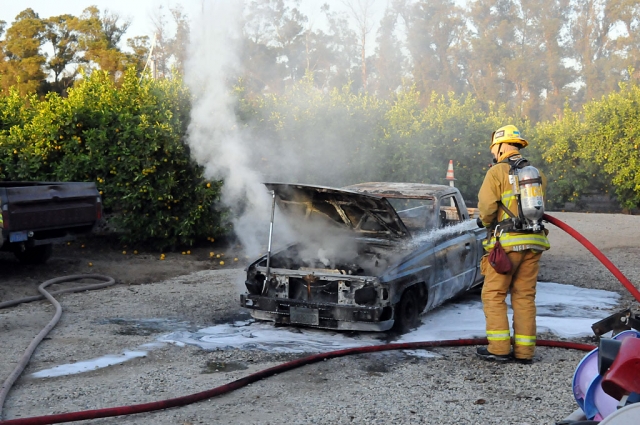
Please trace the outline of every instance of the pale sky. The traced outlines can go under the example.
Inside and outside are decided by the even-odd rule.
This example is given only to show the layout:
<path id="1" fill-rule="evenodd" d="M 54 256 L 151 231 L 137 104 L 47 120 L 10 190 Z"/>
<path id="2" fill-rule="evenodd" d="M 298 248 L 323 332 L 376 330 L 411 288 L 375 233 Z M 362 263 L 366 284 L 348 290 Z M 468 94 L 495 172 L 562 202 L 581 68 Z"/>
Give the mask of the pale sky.
<path id="1" fill-rule="evenodd" d="M 0 0 L 0 20 L 6 21 L 9 26 L 14 20 L 16 15 L 26 8 L 31 8 L 43 18 L 65 14 L 79 16 L 86 7 L 95 5 L 102 11 L 107 9 L 131 20 L 131 25 L 123 38 L 122 48 L 126 39 L 141 35 L 152 36 L 151 16 L 160 6 L 164 6 L 165 10 L 178 4 L 182 6 L 186 13 L 191 17 L 195 16 L 200 8 L 203 1 L 211 0 L 184 0 L 180 1 L 172 0 L 27 0 L 23 2 L 19 0 Z M 314 21 L 314 17 L 320 17 L 320 6 L 325 3 L 329 4 L 332 10 L 345 10 L 340 0 L 301 0 L 300 5 L 302 12 L 308 16 L 310 24 Z M 387 4 L 387 0 L 377 0 L 376 9 L 377 20 L 379 20 Z M 221 0 L 225 1 L 239 1 L 237 0 Z"/>

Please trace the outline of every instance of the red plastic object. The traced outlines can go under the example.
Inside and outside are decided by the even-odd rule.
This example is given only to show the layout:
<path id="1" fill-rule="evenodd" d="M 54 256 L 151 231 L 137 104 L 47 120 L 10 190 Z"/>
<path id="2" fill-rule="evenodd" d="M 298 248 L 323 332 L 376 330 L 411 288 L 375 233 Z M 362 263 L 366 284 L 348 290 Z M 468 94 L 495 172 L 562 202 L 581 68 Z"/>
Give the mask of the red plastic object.
<path id="1" fill-rule="evenodd" d="M 636 338 L 628 338 L 623 340 L 618 354 L 608 372 L 605 374 L 601 385 L 605 393 L 618 400 L 632 392 L 635 393 L 640 393 L 640 339 Z"/>

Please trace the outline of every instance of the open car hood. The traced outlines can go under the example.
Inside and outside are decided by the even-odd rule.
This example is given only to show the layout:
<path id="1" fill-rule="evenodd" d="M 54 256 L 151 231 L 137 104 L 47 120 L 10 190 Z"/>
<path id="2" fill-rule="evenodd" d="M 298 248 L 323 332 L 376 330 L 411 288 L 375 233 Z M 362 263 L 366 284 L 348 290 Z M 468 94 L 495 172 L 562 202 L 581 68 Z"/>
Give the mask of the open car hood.
<path id="1" fill-rule="evenodd" d="M 345 229 L 349 229 L 363 236 L 390 239 L 410 238 L 410 234 L 391 204 L 383 197 L 327 187 L 277 183 L 265 183 L 266 187 L 275 193 L 277 204 L 283 213 L 297 220 L 320 220 L 331 223 Z"/>

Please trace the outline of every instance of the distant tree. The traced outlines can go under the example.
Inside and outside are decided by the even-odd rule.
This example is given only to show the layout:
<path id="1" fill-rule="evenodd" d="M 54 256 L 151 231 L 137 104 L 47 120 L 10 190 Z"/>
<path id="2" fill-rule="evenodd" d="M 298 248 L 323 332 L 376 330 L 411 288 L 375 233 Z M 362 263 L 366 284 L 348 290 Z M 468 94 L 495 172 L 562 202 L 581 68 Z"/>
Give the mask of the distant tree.
<path id="1" fill-rule="evenodd" d="M 79 43 L 80 47 L 84 52 L 84 58 L 90 63 L 110 73 L 112 77 L 122 73 L 133 61 L 126 53 L 122 52 L 119 46 L 121 39 L 130 25 L 130 21 L 122 19 L 119 14 L 106 11 L 101 14 L 97 7 L 92 6 L 85 9 L 78 20 L 77 29 L 79 36 Z"/>
<path id="2" fill-rule="evenodd" d="M 70 87 L 78 74 L 79 70 L 79 65 L 85 61 L 79 49 L 78 40 L 78 34 L 75 28 L 77 27 L 77 18 L 69 14 L 51 17 L 45 20 L 46 30 L 44 34 L 44 39 L 49 43 L 54 55 L 48 61 L 45 67 L 53 77 L 53 81 L 47 83 L 48 87 L 48 91 L 54 91 L 60 94 L 66 93 L 66 89 Z"/>
<path id="3" fill-rule="evenodd" d="M 366 48 L 369 35 L 373 29 L 375 23 L 373 17 L 375 0 L 342 0 L 343 5 L 347 8 L 348 13 L 352 17 L 356 24 L 356 29 L 358 37 L 358 41 L 360 50 L 360 66 L 361 70 L 362 86 L 365 92 L 367 89 L 367 67 Z"/>
<path id="4" fill-rule="evenodd" d="M 188 48 L 190 29 L 190 21 L 180 5 L 167 8 L 170 18 L 167 15 L 164 6 L 160 5 L 155 11 L 151 19 L 154 34 L 153 38 L 152 47 L 147 46 L 147 55 L 151 52 L 151 64 L 154 68 L 156 77 L 166 77 L 171 75 L 173 69 L 183 72 Z"/>
<path id="5" fill-rule="evenodd" d="M 418 89 L 428 102 L 433 91 L 442 94 L 450 92 L 460 93 L 464 91 L 464 84 L 461 73 L 462 69 L 460 62 L 462 50 L 466 37 L 466 24 L 462 9 L 457 6 L 454 0 L 421 0 L 403 10 L 403 17 L 407 27 L 407 46 L 411 56 L 412 72 Z"/>
<path id="6" fill-rule="evenodd" d="M 139 73 L 144 70 L 148 57 L 150 49 L 150 42 L 148 36 L 138 36 L 127 39 L 127 46 L 134 52 L 130 56 L 134 62 Z"/>
<path id="7" fill-rule="evenodd" d="M 0 20 L 0 89 L 2 89 L 3 88 L 2 83 L 2 74 L 4 71 L 5 63 L 6 59 L 4 55 L 4 46 L 5 42 L 1 39 L 3 34 L 4 34 L 6 25 L 6 21 L 4 21 Z"/>
<path id="8" fill-rule="evenodd" d="M 44 38 L 45 28 L 45 23 L 32 9 L 28 8 L 18 14 L 12 24 L 6 31 L 6 35 L 1 47 L 5 61 L 0 61 L 0 86 L 6 94 L 10 87 L 14 86 L 23 94 L 36 92 L 41 89 L 45 76 L 43 69 L 46 59 L 40 50 Z"/>
<path id="9" fill-rule="evenodd" d="M 305 51 L 305 28 L 307 21 L 307 17 L 299 11 L 299 0 L 292 1 L 291 6 L 287 6 L 282 0 L 278 0 L 277 5 L 274 25 L 273 42 L 279 54 L 279 60 L 283 61 L 286 72 L 285 79 L 292 81 L 296 81 L 300 79 L 304 76 L 306 68 Z"/>
<path id="10" fill-rule="evenodd" d="M 169 8 L 176 28 L 175 33 L 170 42 L 170 50 L 174 60 L 173 66 L 179 71 L 183 72 L 187 54 L 190 35 L 190 22 L 188 17 L 184 12 L 181 6 L 179 4 L 173 8 Z"/>
<path id="11" fill-rule="evenodd" d="M 324 4 L 319 9 L 326 21 L 328 27 L 326 32 L 321 29 L 313 29 L 313 24 L 307 25 L 304 34 L 304 52 L 305 72 L 312 78 L 305 83 L 312 82 L 316 87 L 326 90 L 333 88 L 342 88 L 348 85 L 353 88 L 361 87 L 362 73 L 357 74 L 358 62 L 358 44 L 356 34 L 350 29 L 347 15 L 331 11 L 328 5 Z"/>
<path id="12" fill-rule="evenodd" d="M 253 0 L 248 5 L 245 17 L 244 33 L 246 41 L 242 57 L 245 73 L 244 78 L 246 83 L 251 90 L 260 92 L 266 89 L 271 92 L 282 92 L 286 84 L 299 80 L 305 75 L 309 65 L 307 50 L 311 45 L 306 34 L 306 27 L 307 17 L 299 11 L 299 0 L 286 1 L 282 0 Z"/>
<path id="13" fill-rule="evenodd" d="M 464 63 L 466 77 L 470 89 L 482 102 L 505 103 L 516 116 L 536 121 L 562 112 L 563 103 L 572 95 L 571 83 L 575 82 L 575 73 L 567 64 L 570 54 L 570 39 L 566 36 L 570 32 L 571 12 L 569 0 L 476 0 L 470 4 L 468 12 L 469 25 L 473 29 L 467 59 Z"/>
<path id="14" fill-rule="evenodd" d="M 640 0 L 609 0 L 603 5 L 594 5 L 600 7 L 601 13 L 612 23 L 611 30 L 603 39 L 608 45 L 608 60 L 606 64 L 600 64 L 603 69 L 600 73 L 611 81 L 604 82 L 603 92 L 607 93 L 613 89 L 617 89 L 617 84 L 612 87 L 612 83 L 616 83 L 620 79 L 634 78 L 637 82 L 640 78 Z M 632 75 L 628 75 L 631 70 Z"/>
<path id="15" fill-rule="evenodd" d="M 578 94 L 578 102 L 582 103 L 594 99 L 599 98 L 604 94 L 616 89 L 617 85 L 625 70 L 623 64 L 615 53 L 616 49 L 615 32 L 621 9 L 617 5 L 621 0 L 573 0 L 573 12 L 575 19 L 572 30 L 574 57 L 579 65 L 582 86 Z"/>
<path id="16" fill-rule="evenodd" d="M 313 77 L 312 80 L 316 87 L 324 88 L 328 86 L 333 74 L 332 68 L 333 64 L 333 54 L 329 46 L 329 36 L 321 30 L 313 30 L 310 25 L 306 27 L 304 35 L 304 57 L 305 73 Z"/>
<path id="17" fill-rule="evenodd" d="M 506 66 L 513 56 L 513 48 L 516 41 L 516 31 L 521 22 L 514 4 L 511 0 L 476 0 L 469 4 L 468 16 L 469 24 L 474 30 L 470 42 L 470 51 L 466 72 L 467 80 L 472 93 L 484 104 L 491 102 L 506 103 L 511 99 L 514 92 L 514 85 L 506 79 L 507 71 Z"/>
<path id="18" fill-rule="evenodd" d="M 634 73 L 633 77 L 636 81 L 640 79 L 640 0 L 627 0 L 618 2 L 619 8 L 618 17 L 624 26 L 625 34 L 619 36 L 617 40 L 618 46 L 618 52 L 621 54 L 625 69 L 632 69 Z"/>
<path id="19" fill-rule="evenodd" d="M 331 75 L 328 86 L 334 88 L 341 88 L 346 85 L 351 84 L 352 89 L 356 90 L 362 87 L 361 74 L 357 73 L 360 59 L 360 52 L 357 35 L 349 26 L 348 18 L 343 14 L 331 11 L 328 5 L 324 4 L 322 9 L 328 24 L 328 30 L 326 34 L 327 47 L 332 60 Z"/>
<path id="20" fill-rule="evenodd" d="M 534 0 L 541 15 L 539 40 L 542 51 L 541 59 L 544 64 L 544 97 L 540 112 L 540 119 L 551 119 L 554 115 L 561 116 L 565 102 L 573 97 L 573 90 L 571 84 L 576 80 L 577 76 L 575 69 L 565 63 L 571 56 L 570 45 L 571 41 L 570 34 L 571 13 L 570 0 Z"/>
<path id="21" fill-rule="evenodd" d="M 272 41 L 274 14 L 272 1 L 267 0 L 253 0 L 246 6 L 244 31 L 245 41 L 241 57 L 243 64 L 244 74 L 243 78 L 248 89 L 252 92 L 262 92 L 265 88 L 278 91 L 282 88 L 283 66 L 278 60 L 278 52 Z"/>
<path id="22" fill-rule="evenodd" d="M 514 36 L 511 45 L 507 44 L 505 47 L 511 50 L 511 55 L 505 62 L 505 81 L 514 89 L 510 96 L 510 105 L 518 117 L 531 117 L 537 120 L 539 113 L 538 106 L 544 87 L 543 76 L 547 75 L 546 64 L 542 59 L 542 52 L 540 48 L 542 43 L 541 34 L 541 22 L 542 14 L 540 8 L 546 5 L 538 2 L 525 0 L 512 0 L 513 7 L 517 14 Z"/>
<path id="23" fill-rule="evenodd" d="M 396 35 L 399 13 L 395 8 L 388 7 L 385 12 L 380 24 L 377 36 L 377 43 L 376 54 L 374 60 L 374 70 L 376 90 L 379 97 L 386 98 L 390 97 L 402 84 L 406 60 L 402 52 L 402 44 Z"/>
<path id="24" fill-rule="evenodd" d="M 151 54 L 151 65 L 156 78 L 162 78 L 170 73 L 171 47 L 170 49 L 171 36 L 168 32 L 168 22 L 164 6 L 160 5 L 154 12 L 151 17 L 151 21 L 153 26 L 153 33 L 152 42 L 153 48 Z"/>

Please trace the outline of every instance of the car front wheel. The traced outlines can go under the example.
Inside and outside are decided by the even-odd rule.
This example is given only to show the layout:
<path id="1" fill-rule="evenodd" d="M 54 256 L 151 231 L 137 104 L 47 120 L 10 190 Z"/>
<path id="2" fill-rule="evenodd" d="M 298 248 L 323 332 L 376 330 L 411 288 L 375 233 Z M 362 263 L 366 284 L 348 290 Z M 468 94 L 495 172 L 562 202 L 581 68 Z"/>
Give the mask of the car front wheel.
<path id="1" fill-rule="evenodd" d="M 395 316 L 394 329 L 401 333 L 405 333 L 418 325 L 418 318 L 420 311 L 420 303 L 418 291 L 413 288 L 409 288 L 404 291 L 400 301 L 396 306 L 395 311 Z"/>

